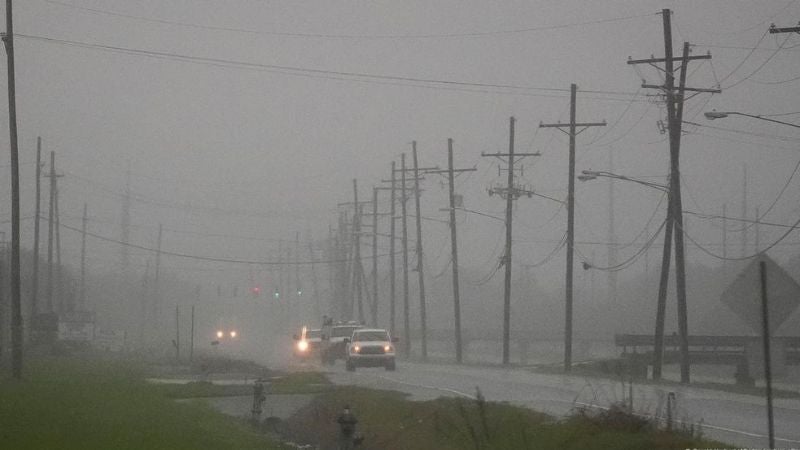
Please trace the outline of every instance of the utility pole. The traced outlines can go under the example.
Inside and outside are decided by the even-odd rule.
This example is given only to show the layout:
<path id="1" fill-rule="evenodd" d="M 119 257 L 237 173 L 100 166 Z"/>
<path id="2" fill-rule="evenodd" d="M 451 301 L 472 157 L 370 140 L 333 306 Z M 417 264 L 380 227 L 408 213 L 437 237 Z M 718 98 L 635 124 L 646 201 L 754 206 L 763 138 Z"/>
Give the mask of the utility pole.
<path id="1" fill-rule="evenodd" d="M 360 246 L 361 218 L 361 207 L 358 200 L 357 180 L 353 178 L 354 206 L 355 209 L 353 231 L 354 249 L 355 252 L 353 269 L 357 299 L 358 314 L 359 322 L 363 324 L 365 322 L 363 305 L 362 290 L 362 286 L 358 276 L 362 269 Z"/>
<path id="2" fill-rule="evenodd" d="M 568 195 L 567 202 L 568 211 L 567 234 L 566 277 L 565 322 L 564 361 L 564 372 L 571 372 L 572 354 L 573 314 L 573 282 L 574 260 L 574 240 L 575 176 L 576 140 L 577 134 L 591 127 L 606 126 L 606 122 L 596 123 L 576 123 L 576 102 L 577 84 L 571 84 L 570 119 L 569 124 L 546 124 L 540 123 L 540 128 L 551 127 L 561 130 L 568 127 L 569 143 Z M 582 127 L 580 131 L 576 131 L 578 127 Z"/>
<path id="3" fill-rule="evenodd" d="M 372 247 L 372 275 L 373 293 L 371 313 L 372 323 L 373 327 L 378 327 L 378 251 L 378 187 L 373 187 L 373 198 Z"/>
<path id="4" fill-rule="evenodd" d="M 130 235 L 130 218 L 131 196 L 130 182 L 131 178 L 130 163 L 128 163 L 128 167 L 126 173 L 126 187 L 124 195 L 122 199 L 121 224 L 121 242 L 124 244 L 120 246 L 120 261 L 123 272 L 127 270 L 129 266 L 129 250 L 128 246 Z"/>
<path id="5" fill-rule="evenodd" d="M 409 301 L 408 251 L 407 208 L 406 204 L 407 200 L 406 187 L 406 174 L 405 153 L 401 153 L 401 194 L 402 226 L 403 265 L 403 283 L 404 287 L 403 294 L 404 316 L 404 337 L 403 344 L 405 358 L 410 358 L 411 348 L 410 322 Z"/>
<path id="6" fill-rule="evenodd" d="M 40 230 L 41 198 L 40 190 L 41 170 L 42 166 L 41 159 L 41 147 L 42 141 L 41 137 L 37 137 L 36 167 L 35 205 L 34 230 L 33 263 L 33 271 L 31 291 L 31 318 L 35 317 L 38 313 L 39 268 L 40 250 L 39 252 L 40 236 Z"/>
<path id="7" fill-rule="evenodd" d="M 607 255 L 607 267 L 617 267 L 618 256 L 615 229 L 615 192 L 614 188 L 615 184 L 613 179 L 607 179 L 608 184 L 609 216 L 608 238 L 609 244 Z M 608 272 L 608 293 L 610 301 L 610 306 L 615 309 L 617 308 L 617 271 L 612 270 Z M 609 150 L 609 173 L 615 173 L 614 160 L 614 155 L 613 146 Z"/>
<path id="8" fill-rule="evenodd" d="M 47 295 L 47 312 L 54 312 L 54 294 L 53 271 L 53 251 L 54 229 L 55 188 L 55 181 L 56 177 L 55 166 L 55 151 L 50 151 L 50 191 L 48 225 L 48 272 Z"/>
<path id="9" fill-rule="evenodd" d="M 190 364 L 193 360 L 194 340 L 195 316 L 195 305 L 191 305 L 191 315 L 190 338 L 190 347 L 189 360 Z M 197 297 L 199 297 L 199 289 L 197 289 L 198 293 Z"/>
<path id="10" fill-rule="evenodd" d="M 296 231 L 295 248 L 295 253 L 294 251 L 295 259 L 295 279 L 296 295 L 298 298 L 302 296 L 303 288 L 300 281 L 299 270 L 300 265 L 299 264 L 300 257 L 299 246 L 300 239 L 299 238 L 299 231 Z"/>
<path id="11" fill-rule="evenodd" d="M 747 195 L 747 166 L 743 164 L 743 179 L 742 206 L 742 210 L 741 217 L 746 218 L 748 214 Z M 747 255 L 748 229 L 747 225 L 742 227 L 741 242 L 741 257 L 745 257 Z"/>
<path id="12" fill-rule="evenodd" d="M 416 217 L 417 239 L 416 244 L 417 262 L 418 282 L 420 305 L 421 350 L 421 357 L 423 361 L 427 361 L 427 329 L 426 306 L 423 263 L 423 242 L 421 218 L 419 178 L 419 170 L 416 143 L 416 141 L 412 141 L 412 147 L 414 170 L 414 189 Z"/>
<path id="13" fill-rule="evenodd" d="M 14 41 L 12 5 L 12 0 L 6 0 L 6 32 L 2 37 L 7 54 L 8 92 L 9 123 L 12 205 L 12 241 L 10 278 L 11 292 L 11 334 L 12 356 L 12 376 L 16 379 L 22 379 L 23 351 L 23 326 L 21 310 L 20 242 L 20 203 L 18 143 L 16 111 L 15 76 Z"/>
<path id="14" fill-rule="evenodd" d="M 317 319 L 321 318 L 322 314 L 319 293 L 318 289 L 318 285 L 315 262 L 315 257 L 312 240 L 309 233 L 308 242 L 309 256 L 311 263 L 311 273 L 313 286 L 314 300 L 314 314 Z"/>
<path id="15" fill-rule="evenodd" d="M 685 86 L 689 60 L 712 59 L 710 54 L 693 56 L 689 56 L 689 43 L 685 41 L 682 58 L 673 57 L 671 26 L 671 11 L 663 8 L 662 13 L 664 36 L 665 54 L 664 58 L 653 58 L 642 60 L 628 59 L 628 65 L 664 63 L 665 84 L 661 85 L 642 84 L 642 88 L 652 88 L 662 90 L 666 96 L 670 157 L 670 167 L 669 200 L 665 238 L 674 239 L 675 251 L 677 306 L 681 356 L 681 383 L 686 384 L 690 383 L 690 365 L 688 349 L 688 312 L 686 296 L 684 234 L 680 180 L 679 159 L 683 109 L 685 100 L 685 92 L 699 92 L 720 93 L 719 89 L 690 88 Z M 660 379 L 663 351 L 663 317 L 660 313 L 662 308 L 661 293 L 666 294 L 666 282 L 669 276 L 663 272 L 669 270 L 669 257 L 667 248 L 669 244 L 665 241 L 665 250 L 662 260 L 662 273 L 661 280 L 664 284 L 659 286 L 659 299 L 655 341 L 653 379 Z M 674 61 L 680 61 L 680 77 L 679 86 L 676 93 Z M 674 234 L 670 224 L 675 227 Z"/>
<path id="16" fill-rule="evenodd" d="M 175 344 L 176 356 L 176 362 L 180 362 L 180 322 L 179 309 L 179 305 L 176 304 L 175 309 L 175 314 L 176 336 Z"/>
<path id="17" fill-rule="evenodd" d="M 390 331 L 395 337 L 396 329 L 396 261 L 395 250 L 396 228 L 396 178 L 395 169 L 396 163 L 392 160 L 391 165 L 390 212 L 390 248 L 389 252 L 390 266 Z M 409 338 L 407 335 L 405 339 Z"/>
<path id="18" fill-rule="evenodd" d="M 727 258 L 727 219 L 726 204 L 723 204 L 722 217 L 722 244 L 723 264 L 723 268 L 726 268 L 728 259 Z"/>
<path id="19" fill-rule="evenodd" d="M 451 255 L 452 277 L 454 312 L 456 363 L 463 363 L 463 351 L 461 323 L 460 288 L 459 281 L 458 258 L 458 253 L 455 211 L 457 207 L 454 186 L 454 180 L 457 173 L 476 171 L 476 168 L 458 169 L 454 169 L 453 156 L 453 139 L 448 138 L 448 169 L 445 171 L 429 171 L 428 173 L 447 173 L 449 196 L 449 224 L 451 239 Z"/>
<path id="20" fill-rule="evenodd" d="M 79 310 L 85 310 L 86 300 L 86 237 L 88 216 L 87 215 L 87 204 L 84 203 L 82 226 L 81 258 L 80 302 Z"/>
<path id="21" fill-rule="evenodd" d="M 511 117 L 509 123 L 509 153 L 481 153 L 481 157 L 495 157 L 507 163 L 508 180 L 506 187 L 498 186 L 491 187 L 488 191 L 490 196 L 497 194 L 506 201 L 506 240 L 504 254 L 500 264 L 505 266 L 503 317 L 503 352 L 502 361 L 503 365 L 508 365 L 510 361 L 510 309 L 512 257 L 511 253 L 512 241 L 512 215 L 513 202 L 523 194 L 531 196 L 533 192 L 515 184 L 514 180 L 515 162 L 529 156 L 539 156 L 539 153 L 514 153 L 514 130 L 515 118 Z"/>
<path id="22" fill-rule="evenodd" d="M 55 187 L 55 240 L 56 262 L 56 287 L 58 308 L 59 314 L 70 310 L 69 306 L 65 307 L 64 303 L 63 274 L 61 255 L 60 224 L 59 193 L 56 176 Z"/>
<path id="23" fill-rule="evenodd" d="M 757 205 L 755 208 L 755 231 L 754 246 L 754 250 L 753 254 L 757 254 L 760 253 L 760 219 L 759 208 Z"/>
<path id="24" fill-rule="evenodd" d="M 160 314 L 160 286 L 159 282 L 160 276 L 161 247 L 162 241 L 162 224 L 159 224 L 158 230 L 156 255 L 154 279 L 154 284 L 153 291 L 154 295 L 153 302 L 153 311 L 154 317 L 153 324 L 156 330 L 159 330 Z"/>

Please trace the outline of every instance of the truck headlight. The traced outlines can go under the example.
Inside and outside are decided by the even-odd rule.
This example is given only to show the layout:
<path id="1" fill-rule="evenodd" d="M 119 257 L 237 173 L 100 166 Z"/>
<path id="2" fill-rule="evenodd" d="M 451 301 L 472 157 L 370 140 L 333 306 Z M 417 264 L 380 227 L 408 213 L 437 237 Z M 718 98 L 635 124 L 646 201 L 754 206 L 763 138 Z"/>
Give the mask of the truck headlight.
<path id="1" fill-rule="evenodd" d="M 223 338 L 224 336 L 224 332 L 220 330 L 216 333 L 217 338 Z"/>
<path id="2" fill-rule="evenodd" d="M 308 342 L 304 340 L 300 340 L 297 345 L 299 350 L 302 352 L 305 352 L 308 348 Z"/>

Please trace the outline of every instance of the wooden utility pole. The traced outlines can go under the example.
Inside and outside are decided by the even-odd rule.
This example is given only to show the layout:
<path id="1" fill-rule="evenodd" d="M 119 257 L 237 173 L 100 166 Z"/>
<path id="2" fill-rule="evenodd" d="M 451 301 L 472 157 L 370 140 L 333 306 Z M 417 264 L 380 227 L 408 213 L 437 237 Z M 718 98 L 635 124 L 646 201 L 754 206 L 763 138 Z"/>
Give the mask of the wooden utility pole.
<path id="1" fill-rule="evenodd" d="M 300 266 L 299 262 L 300 260 L 300 256 L 299 243 L 300 245 L 299 231 L 296 231 L 295 248 L 294 254 L 295 258 L 295 294 L 298 299 L 302 297 L 303 291 L 303 287 L 300 278 L 299 271 Z"/>
<path id="2" fill-rule="evenodd" d="M 378 324 L 378 251 L 378 187 L 373 187 L 373 200 L 372 243 L 372 282 L 373 286 L 372 295 L 372 305 L 371 312 L 372 326 L 377 328 Z"/>
<path id="3" fill-rule="evenodd" d="M 48 224 L 48 271 L 47 294 L 47 312 L 54 312 L 54 287 L 53 264 L 54 219 L 55 195 L 55 182 L 56 178 L 55 165 L 55 151 L 50 151 L 50 190 Z"/>
<path id="4" fill-rule="evenodd" d="M 33 268 L 33 272 L 31 290 L 31 318 L 35 317 L 38 313 L 39 277 L 39 266 L 40 252 L 39 248 L 40 240 L 40 233 L 41 197 L 40 191 L 41 185 L 41 170 L 42 166 L 41 159 L 41 147 L 42 141 L 41 137 L 37 137 L 37 143 L 35 181 L 35 206 L 34 229 L 33 259 L 32 264 Z"/>
<path id="5" fill-rule="evenodd" d="M 773 405 L 771 363 L 770 334 L 769 321 L 768 293 L 767 286 L 767 277 L 766 264 L 763 260 L 759 262 L 760 276 L 760 288 L 762 300 L 762 323 L 763 345 L 764 367 L 764 374 L 766 385 L 766 390 L 768 429 L 768 440 L 769 448 L 775 448 L 774 426 Z"/>
<path id="6" fill-rule="evenodd" d="M 191 305 L 191 316 L 190 339 L 190 345 L 189 362 L 191 363 L 193 359 L 194 341 L 195 316 L 195 305 Z M 197 297 L 199 297 L 199 288 L 198 293 Z"/>
<path id="7" fill-rule="evenodd" d="M 59 194 L 57 183 L 58 176 L 56 176 L 55 187 L 55 223 L 54 227 L 55 231 L 56 274 L 56 294 L 58 307 L 57 307 L 59 314 L 70 310 L 69 305 L 65 306 L 64 303 L 65 296 L 63 284 L 63 272 L 61 256 L 60 223 Z"/>
<path id="8" fill-rule="evenodd" d="M 85 310 L 86 300 L 86 237 L 88 216 L 87 215 L 87 204 L 84 203 L 82 226 L 81 256 L 80 303 L 78 310 Z"/>
<path id="9" fill-rule="evenodd" d="M 417 242 L 416 240 L 417 265 L 419 297 L 420 303 L 420 321 L 421 343 L 421 357 L 423 361 L 427 360 L 427 321 L 423 261 L 423 242 L 421 218 L 419 178 L 419 170 L 416 143 L 416 141 L 412 141 L 412 147 L 414 170 L 414 192 L 416 216 Z"/>
<path id="10" fill-rule="evenodd" d="M 406 358 L 410 358 L 411 348 L 410 321 L 409 300 L 408 249 L 407 211 L 406 172 L 405 153 L 401 153 L 401 197 L 402 225 L 403 267 L 403 284 L 404 326 L 403 353 Z"/>
<path id="11" fill-rule="evenodd" d="M 363 303 L 362 285 L 359 279 L 359 275 L 362 271 L 361 253 L 360 249 L 361 217 L 361 207 L 358 200 L 357 180 L 353 178 L 354 205 L 355 211 L 353 229 L 354 250 L 355 252 L 353 270 L 356 293 L 358 313 L 358 317 L 360 324 L 365 322 Z"/>
<path id="12" fill-rule="evenodd" d="M 727 213 L 726 209 L 727 205 L 723 203 L 722 214 L 722 247 L 723 263 L 723 267 L 727 266 L 728 257 L 727 252 Z"/>
<path id="13" fill-rule="evenodd" d="M 510 310 L 512 262 L 512 235 L 513 201 L 519 198 L 522 193 L 532 195 L 532 191 L 528 191 L 514 183 L 515 162 L 529 156 L 539 156 L 539 153 L 514 153 L 514 130 L 515 118 L 511 117 L 509 123 L 509 153 L 480 154 L 484 157 L 495 157 L 501 160 L 507 159 L 507 169 L 508 175 L 506 188 L 496 186 L 489 189 L 489 195 L 499 194 L 501 198 L 506 199 L 506 215 L 505 219 L 506 229 L 506 240 L 504 253 L 500 264 L 505 266 L 504 291 L 503 314 L 503 350 L 502 363 L 507 366 L 510 362 Z"/>
<path id="14" fill-rule="evenodd" d="M 617 242 L 615 230 L 615 181 L 612 179 L 608 179 L 608 211 L 609 217 L 608 234 L 607 267 L 616 267 L 618 263 L 618 259 Z M 610 307 L 617 308 L 617 270 L 612 270 L 608 272 L 608 294 Z M 614 160 L 614 150 L 612 146 L 609 150 L 609 173 L 615 173 Z"/>
<path id="15" fill-rule="evenodd" d="M 669 202 L 665 235 L 664 252 L 662 256 L 662 270 L 657 311 L 655 344 L 654 348 L 653 379 L 660 379 L 663 351 L 664 314 L 666 297 L 666 285 L 668 278 L 669 262 L 669 239 L 674 239 L 675 255 L 677 306 L 681 356 L 681 383 L 688 384 L 690 380 L 690 365 L 688 349 L 688 313 L 686 297 L 684 233 L 680 181 L 679 159 L 683 109 L 686 92 L 699 92 L 720 93 L 719 89 L 686 88 L 687 67 L 690 60 L 711 59 L 711 54 L 689 56 L 689 43 L 685 41 L 682 58 L 673 57 L 671 26 L 671 10 L 662 9 L 665 54 L 664 58 L 653 58 L 641 60 L 628 59 L 628 65 L 664 63 L 665 85 L 642 84 L 643 88 L 660 89 L 666 96 L 670 160 Z M 680 81 L 676 91 L 674 61 L 680 61 Z"/>
<path id="16" fill-rule="evenodd" d="M 153 304 L 153 324 L 156 330 L 159 330 L 160 314 L 160 266 L 161 256 L 162 234 L 162 224 L 159 224 L 158 230 L 156 255 L 153 294 L 154 292 Z"/>
<path id="17" fill-rule="evenodd" d="M 509 123 L 509 144 L 507 193 L 506 204 L 506 240 L 503 261 L 505 265 L 504 290 L 503 331 L 503 346 L 502 363 L 507 366 L 510 362 L 510 308 L 511 286 L 512 264 L 512 222 L 513 216 L 512 212 L 514 196 L 512 193 L 514 188 L 514 131 L 515 119 L 511 117 Z"/>
<path id="18" fill-rule="evenodd" d="M 576 101 L 577 85 L 573 83 L 570 90 L 571 94 L 570 101 L 570 122 L 566 124 L 539 124 L 540 128 L 547 127 L 553 127 L 563 131 L 562 128 L 568 128 L 569 142 L 568 196 L 567 201 L 568 218 L 567 223 L 567 242 L 565 292 L 565 329 L 564 352 L 564 372 L 571 372 L 572 354 L 573 314 L 573 282 L 574 260 L 574 241 L 575 177 L 576 141 L 577 134 L 591 127 L 606 126 L 606 122 L 588 123 L 576 123 Z M 576 129 L 580 127 L 580 132 Z"/>
<path id="19" fill-rule="evenodd" d="M 12 356 L 12 376 L 16 379 L 22 379 L 23 351 L 23 324 L 21 310 L 20 240 L 20 201 L 18 143 L 16 109 L 14 44 L 12 0 L 6 0 L 6 33 L 2 37 L 7 53 L 9 125 L 10 150 L 12 205 L 12 224 L 10 284 L 11 302 L 11 334 Z"/>
<path id="20" fill-rule="evenodd" d="M 322 315 L 318 285 L 316 270 L 314 249 L 310 234 L 309 234 L 308 238 L 308 242 L 309 256 L 311 263 L 311 274 L 313 286 L 314 304 L 314 315 L 317 319 L 321 319 Z"/>
<path id="21" fill-rule="evenodd" d="M 389 251 L 390 267 L 390 331 L 393 337 L 396 333 L 396 261 L 395 250 L 396 228 L 396 178 L 395 169 L 396 163 L 392 160 L 391 167 L 390 210 L 390 247 Z M 404 338 L 408 339 L 408 335 Z"/>
<path id="22" fill-rule="evenodd" d="M 175 315 L 176 337 L 175 343 L 176 357 L 176 362 L 180 362 L 180 324 L 179 305 L 176 304 L 175 309 Z"/>
<path id="23" fill-rule="evenodd" d="M 460 287 L 459 283 L 458 254 L 456 223 L 456 218 L 455 213 L 457 208 L 454 184 L 455 175 L 464 172 L 476 171 L 476 168 L 460 169 L 454 169 L 453 156 L 453 139 L 448 139 L 448 169 L 445 171 L 429 171 L 428 173 L 447 173 L 449 196 L 449 224 L 451 239 L 451 255 L 452 277 L 454 312 L 454 324 L 456 360 L 459 364 L 463 362 L 463 350 L 461 324 Z"/>

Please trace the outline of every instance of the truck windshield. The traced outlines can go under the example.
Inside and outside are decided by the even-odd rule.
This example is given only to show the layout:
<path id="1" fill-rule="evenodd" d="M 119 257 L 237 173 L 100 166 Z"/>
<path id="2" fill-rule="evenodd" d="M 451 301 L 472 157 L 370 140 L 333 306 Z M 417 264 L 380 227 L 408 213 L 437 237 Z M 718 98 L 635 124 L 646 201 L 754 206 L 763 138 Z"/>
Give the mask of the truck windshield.
<path id="1" fill-rule="evenodd" d="M 388 333 L 385 331 L 367 331 L 363 332 L 359 332 L 354 335 L 353 338 L 354 341 L 388 341 Z"/>
<path id="2" fill-rule="evenodd" d="M 332 331 L 332 337 L 348 337 L 352 336 L 353 332 L 357 327 L 353 326 L 347 326 L 345 327 L 334 327 Z"/>

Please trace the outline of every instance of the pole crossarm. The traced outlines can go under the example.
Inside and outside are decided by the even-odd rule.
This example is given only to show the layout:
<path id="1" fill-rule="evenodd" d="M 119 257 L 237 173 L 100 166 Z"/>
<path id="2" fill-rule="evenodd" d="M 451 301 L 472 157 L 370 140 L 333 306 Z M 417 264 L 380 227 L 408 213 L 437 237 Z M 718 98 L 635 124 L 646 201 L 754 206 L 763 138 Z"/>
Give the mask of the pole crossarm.
<path id="1" fill-rule="evenodd" d="M 776 27 L 774 23 L 769 27 L 769 33 L 771 34 L 784 33 L 800 33 L 800 26 L 792 27 L 784 27 L 782 28 Z"/>
<path id="2" fill-rule="evenodd" d="M 571 131 L 573 124 L 575 128 L 580 128 L 582 129 L 574 131 L 576 136 L 591 127 L 601 126 L 605 126 L 608 124 L 604 121 L 601 122 L 597 122 L 577 123 L 574 124 L 557 122 L 553 124 L 545 124 L 540 122 L 539 128 L 556 128 L 568 135 L 570 135 Z M 569 130 L 564 130 L 563 128 L 567 128 Z"/>
<path id="3" fill-rule="evenodd" d="M 626 64 L 632 65 L 639 64 L 647 64 L 662 63 L 667 61 L 667 58 L 659 58 L 639 59 L 635 60 L 630 57 Z M 702 60 L 711 59 L 712 57 L 710 53 L 703 55 L 690 56 L 685 60 Z M 683 61 L 684 58 L 680 57 L 673 57 L 670 61 Z"/>
<path id="4" fill-rule="evenodd" d="M 440 169 L 437 165 L 433 167 L 423 168 L 419 168 L 418 171 L 423 171 L 423 172 L 431 170 L 440 170 Z M 412 168 L 406 168 L 405 171 L 408 172 L 412 172 L 415 170 Z M 397 172 L 403 172 L 404 169 L 394 169 L 396 173 Z M 413 178 L 406 178 L 406 181 L 413 180 Z"/>
<path id="5" fill-rule="evenodd" d="M 477 168 L 473 167 L 474 168 L 460 169 L 453 169 L 452 171 L 453 173 L 472 172 L 477 171 Z M 445 170 L 433 170 L 426 173 L 431 174 L 447 174 L 451 171 Z"/>
<path id="6" fill-rule="evenodd" d="M 722 93 L 721 89 L 707 88 L 699 88 L 683 87 L 682 90 L 690 92 L 709 93 Z M 644 83 L 640 86 L 643 88 L 655 89 L 666 90 L 668 87 L 661 85 L 655 85 Z"/>

